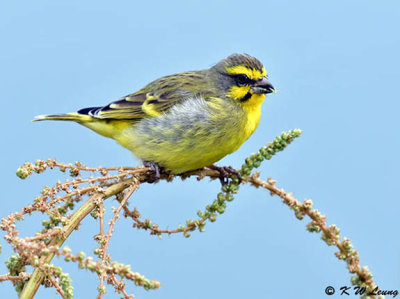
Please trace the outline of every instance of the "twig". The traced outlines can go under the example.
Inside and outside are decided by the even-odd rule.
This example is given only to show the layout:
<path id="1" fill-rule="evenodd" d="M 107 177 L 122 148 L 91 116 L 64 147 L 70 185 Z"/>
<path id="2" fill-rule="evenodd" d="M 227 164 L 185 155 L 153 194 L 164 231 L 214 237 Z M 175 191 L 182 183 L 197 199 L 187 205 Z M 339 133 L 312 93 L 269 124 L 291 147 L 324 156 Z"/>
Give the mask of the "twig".
<path id="1" fill-rule="evenodd" d="M 319 210 L 312 209 L 312 201 L 308 199 L 302 203 L 294 198 L 292 194 L 276 187 L 276 181 L 270 178 L 266 181 L 259 179 L 259 173 L 256 173 L 247 178 L 249 182 L 256 187 L 261 187 L 270 191 L 272 195 L 276 195 L 283 199 L 283 202 L 295 211 L 296 217 L 301 220 L 306 215 L 313 221 L 307 225 L 307 229 L 311 232 L 318 232 L 322 231 L 322 239 L 330 246 L 335 245 L 339 250 L 335 255 L 340 259 L 346 261 L 349 272 L 356 274 L 356 278 L 351 280 L 353 284 L 367 287 L 367 294 L 376 288 L 376 286 L 373 281 L 371 272 L 365 267 L 361 267 L 358 252 L 354 250 L 352 245 L 349 239 L 340 237 L 339 230 L 335 225 L 327 226 L 326 223 L 326 216 L 320 214 Z M 374 296 L 370 298 L 375 298 Z"/>
<path id="2" fill-rule="evenodd" d="M 127 179 L 108 188 L 102 193 L 97 193 L 88 200 L 74 213 L 69 222 L 63 229 L 63 233 L 61 237 L 55 238 L 50 242 L 49 246 L 55 246 L 59 248 L 64 242 L 72 232 L 80 223 L 95 207 L 98 201 L 101 201 L 107 198 L 120 192 L 129 186 L 133 181 L 133 179 Z M 34 271 L 31 278 L 29 280 L 25 285 L 20 295 L 20 299 L 34 298 L 33 297 L 40 285 L 44 277 L 44 273 L 37 267 Z M 42 256 L 39 262 L 42 265 L 49 264 L 54 256 L 54 253 L 50 253 L 50 254 L 46 256 Z"/>
<path id="3" fill-rule="evenodd" d="M 135 180 L 130 188 L 118 207 L 114 212 L 114 214 L 110 222 L 109 223 L 109 227 L 108 232 L 104 239 L 103 238 L 102 251 L 102 264 L 105 265 L 109 265 L 109 261 L 107 253 L 109 242 L 113 233 L 114 225 L 119 216 L 119 214 L 122 208 L 127 202 L 127 201 L 130 197 L 139 187 L 139 183 Z M 104 272 L 99 275 L 100 281 L 98 298 L 103 298 L 104 290 L 105 290 L 104 281 L 106 277 L 106 272 L 105 274 Z"/>
<path id="4" fill-rule="evenodd" d="M 53 275 L 49 275 L 45 278 L 47 278 L 55 288 L 60 295 L 63 299 L 67 299 L 67 298 L 64 294 L 64 292 L 56 279 L 51 276 Z"/>
<path id="5" fill-rule="evenodd" d="M 0 275 L 0 282 L 5 281 L 14 281 L 25 280 L 29 280 L 31 276 L 32 275 L 27 273 L 21 272 L 18 276 L 7 274 Z"/>
<path id="6" fill-rule="evenodd" d="M 24 238 L 24 241 L 27 242 L 33 242 L 38 240 L 47 239 L 48 239 L 57 235 L 63 232 L 62 228 L 58 227 L 55 227 L 55 228 L 51 230 L 44 233 L 38 234 L 33 237 L 28 237 Z"/>
<path id="7" fill-rule="evenodd" d="M 131 299 L 134 297 L 133 294 L 128 294 L 125 289 L 125 284 L 122 282 L 118 281 L 114 274 L 111 274 L 110 277 L 110 279 L 115 288 L 118 293 L 121 292 L 124 296 L 124 298 L 122 299 Z"/>

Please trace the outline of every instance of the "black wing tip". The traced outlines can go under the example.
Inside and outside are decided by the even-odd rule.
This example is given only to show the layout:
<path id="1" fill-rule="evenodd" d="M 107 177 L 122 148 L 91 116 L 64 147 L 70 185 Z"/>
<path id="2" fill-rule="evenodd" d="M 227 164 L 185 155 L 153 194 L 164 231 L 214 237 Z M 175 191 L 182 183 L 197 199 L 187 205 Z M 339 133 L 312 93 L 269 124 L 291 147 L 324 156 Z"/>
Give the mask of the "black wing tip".
<path id="1" fill-rule="evenodd" d="M 103 107 L 87 107 L 89 108 L 84 108 L 77 111 L 77 113 L 86 115 L 95 116 L 96 112 Z"/>

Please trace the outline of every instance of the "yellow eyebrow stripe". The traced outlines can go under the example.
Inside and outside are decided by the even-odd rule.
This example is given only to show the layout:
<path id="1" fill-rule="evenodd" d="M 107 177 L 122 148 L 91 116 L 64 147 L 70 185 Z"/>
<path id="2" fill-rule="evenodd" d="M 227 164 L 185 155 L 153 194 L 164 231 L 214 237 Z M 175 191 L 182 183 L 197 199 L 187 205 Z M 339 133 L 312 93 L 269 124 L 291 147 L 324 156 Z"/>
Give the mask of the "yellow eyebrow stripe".
<path id="1" fill-rule="evenodd" d="M 263 67 L 261 73 L 260 71 L 253 68 L 249 68 L 245 66 L 239 65 L 237 66 L 236 66 L 228 68 L 227 69 L 228 74 L 232 75 L 236 75 L 243 74 L 250 78 L 251 79 L 255 80 L 259 80 L 262 77 L 267 76 L 267 73 L 264 67 Z"/>

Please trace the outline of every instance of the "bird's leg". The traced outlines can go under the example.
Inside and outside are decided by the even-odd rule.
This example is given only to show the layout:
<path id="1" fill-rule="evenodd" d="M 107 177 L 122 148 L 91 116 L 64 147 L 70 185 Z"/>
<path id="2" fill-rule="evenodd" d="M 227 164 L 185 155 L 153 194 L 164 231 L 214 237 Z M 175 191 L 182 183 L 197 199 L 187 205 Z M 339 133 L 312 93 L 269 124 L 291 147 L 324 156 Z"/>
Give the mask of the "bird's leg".
<path id="1" fill-rule="evenodd" d="M 236 176 L 238 179 L 240 184 L 242 180 L 240 173 L 237 170 L 230 166 L 225 166 L 221 167 L 214 165 L 208 166 L 210 169 L 217 170 L 220 174 L 219 178 L 222 185 L 225 185 L 229 183 L 228 179 L 232 177 L 232 176 Z"/>
<path id="2" fill-rule="evenodd" d="M 149 183 L 153 183 L 159 180 L 160 178 L 160 174 L 162 169 L 157 163 L 150 161 L 143 161 L 143 165 L 150 168 L 152 173 L 153 173 L 153 177 L 148 180 Z"/>

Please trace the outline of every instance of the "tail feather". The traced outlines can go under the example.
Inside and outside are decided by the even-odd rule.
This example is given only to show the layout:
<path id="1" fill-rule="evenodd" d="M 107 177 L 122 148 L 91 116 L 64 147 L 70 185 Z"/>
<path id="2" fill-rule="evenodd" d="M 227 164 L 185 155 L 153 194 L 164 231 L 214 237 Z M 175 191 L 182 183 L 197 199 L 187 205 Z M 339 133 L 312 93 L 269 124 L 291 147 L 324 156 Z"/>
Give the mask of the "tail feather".
<path id="1" fill-rule="evenodd" d="M 61 114 L 37 115 L 32 121 L 54 120 L 61 121 L 68 121 L 83 122 L 87 122 L 93 119 L 92 118 L 92 117 L 88 115 L 82 114 L 75 112 L 71 113 L 63 114 Z"/>
<path id="2" fill-rule="evenodd" d="M 71 113 L 61 114 L 39 115 L 34 118 L 33 121 L 53 120 L 60 121 L 72 121 L 84 126 L 104 136 L 116 139 L 120 135 L 123 130 L 131 126 L 133 124 L 129 121 L 115 120 L 111 121 L 107 120 L 103 120 L 90 115 L 90 112 L 94 109 L 98 108 L 87 108 Z"/>

